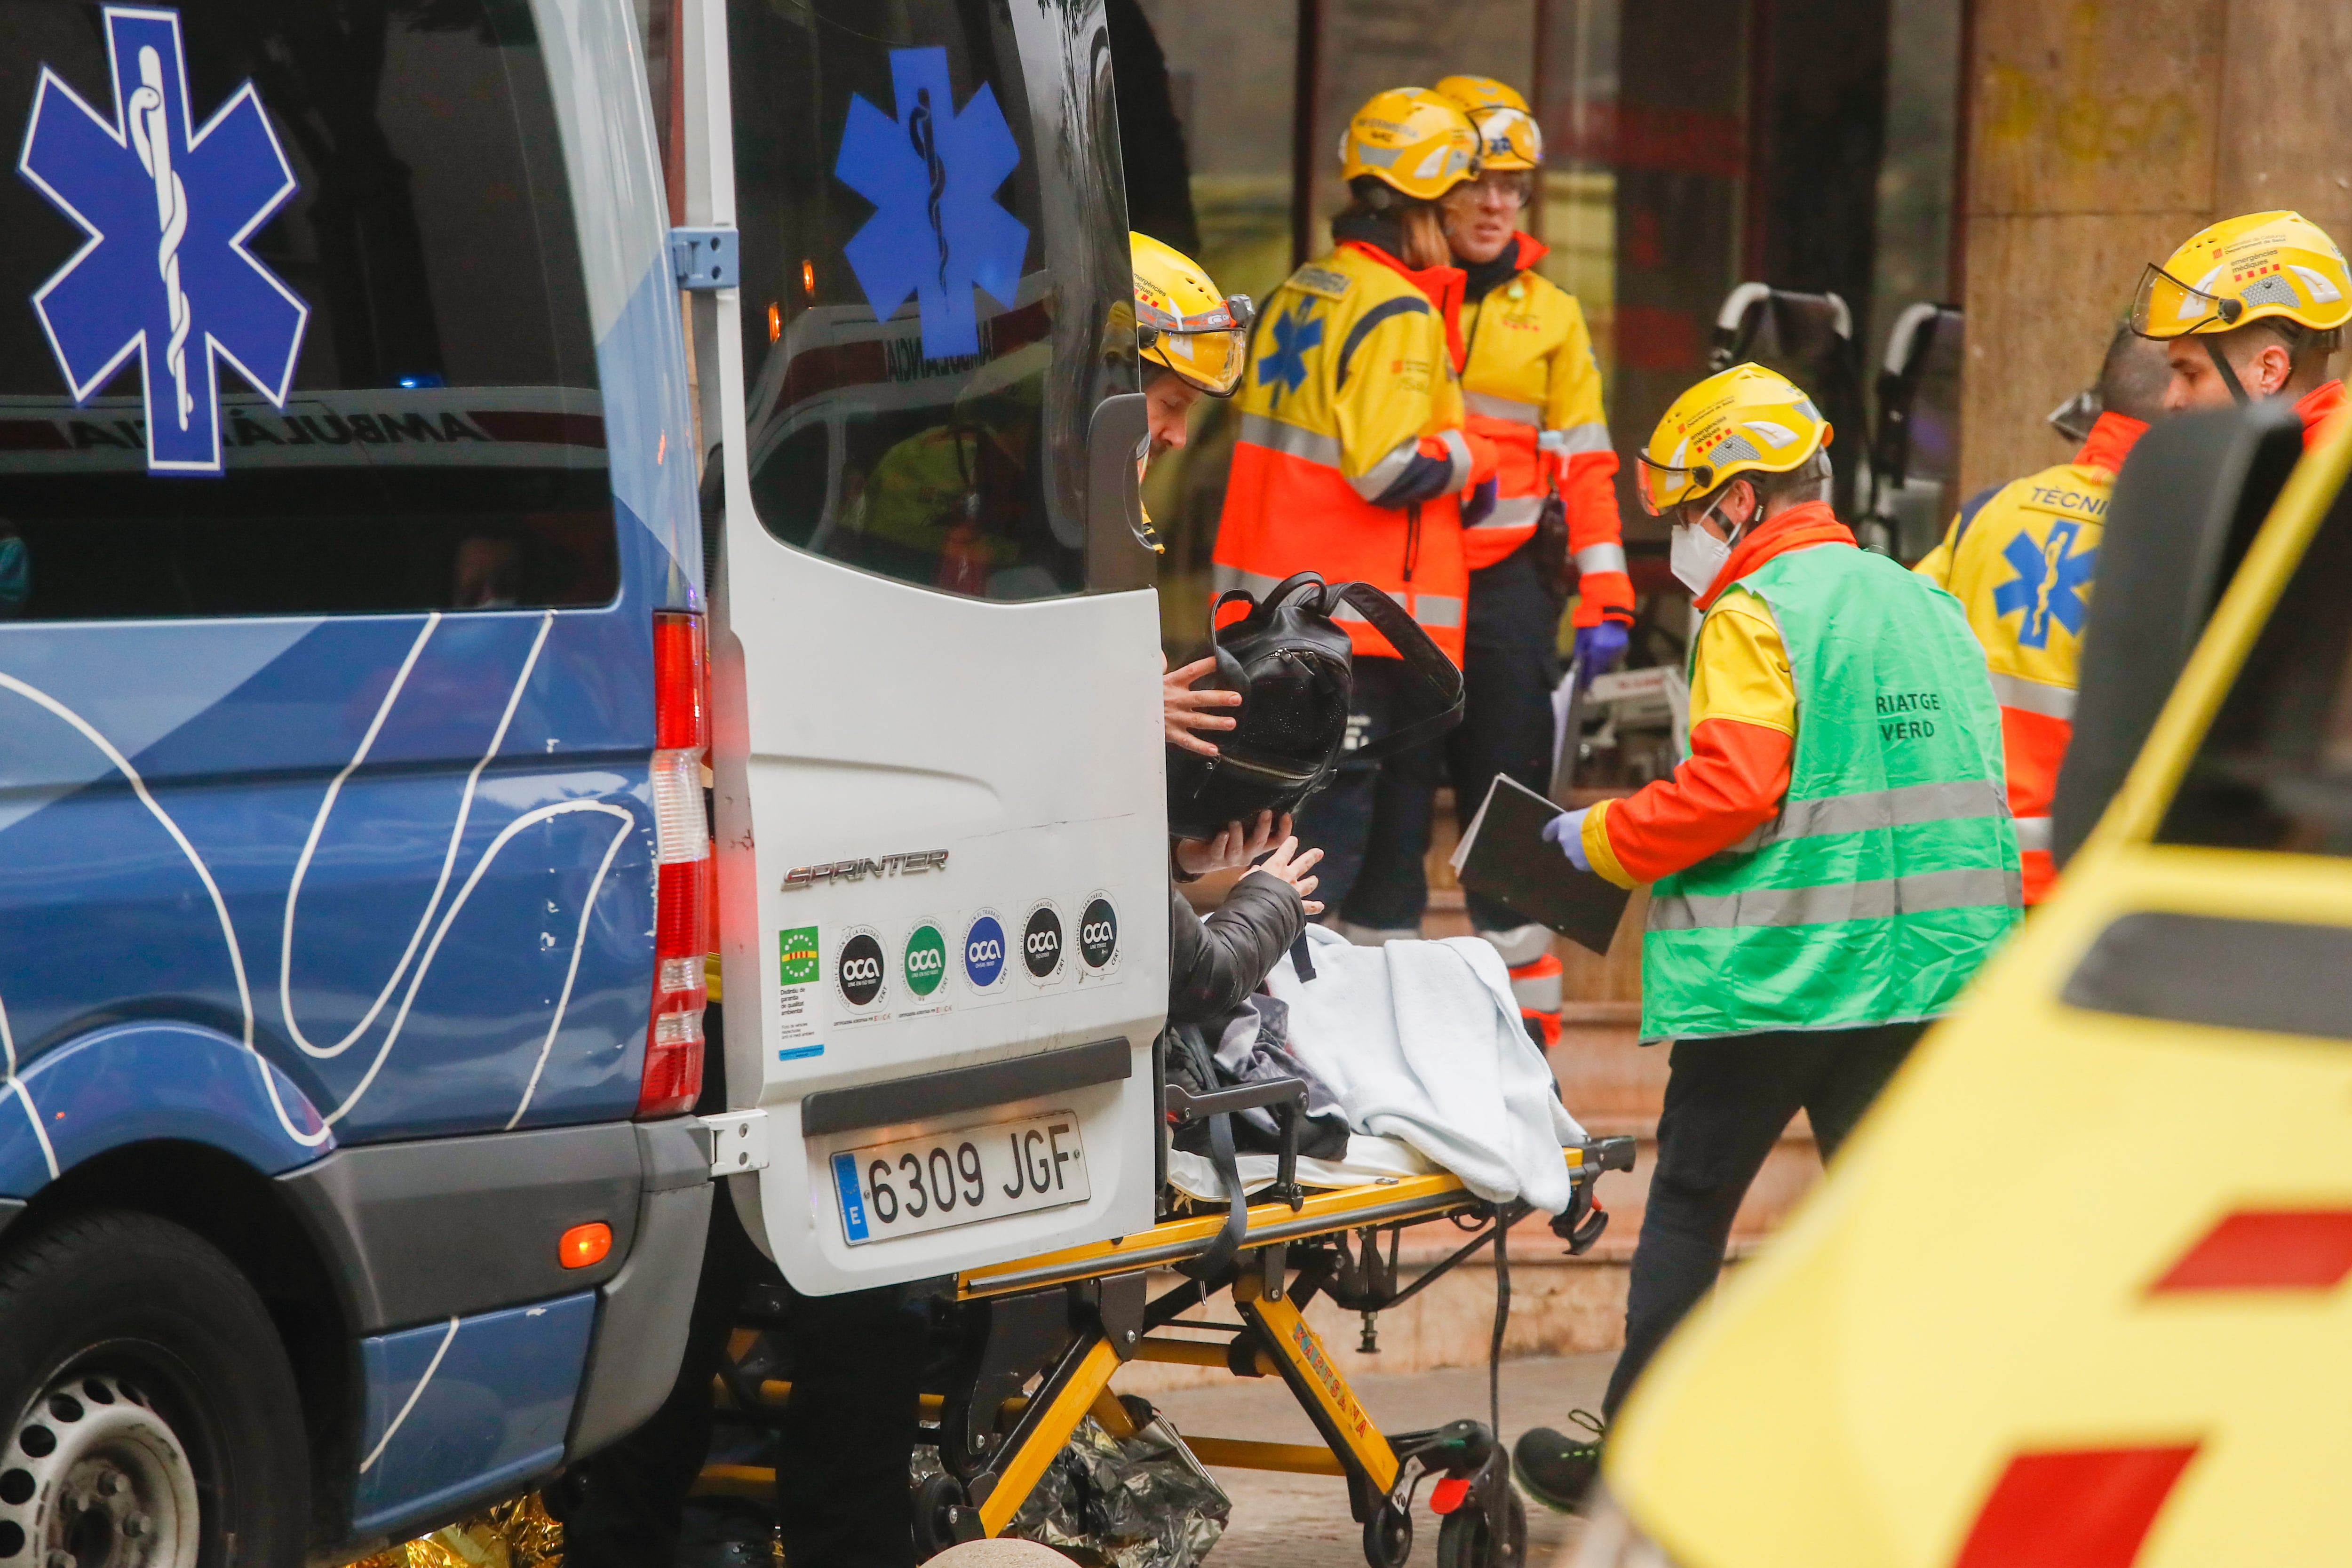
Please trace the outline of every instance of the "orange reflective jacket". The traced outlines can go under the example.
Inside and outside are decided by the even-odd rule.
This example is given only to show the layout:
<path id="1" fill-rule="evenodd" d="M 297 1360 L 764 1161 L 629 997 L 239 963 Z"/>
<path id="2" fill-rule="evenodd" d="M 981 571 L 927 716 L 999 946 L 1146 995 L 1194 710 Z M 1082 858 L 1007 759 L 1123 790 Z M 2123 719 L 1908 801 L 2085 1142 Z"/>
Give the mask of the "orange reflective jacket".
<path id="1" fill-rule="evenodd" d="M 1543 502 L 1557 488 L 1565 506 L 1570 550 L 1578 568 L 1580 602 L 1573 624 L 1586 627 L 1612 616 L 1631 624 L 1633 606 L 1612 482 L 1618 465 L 1605 421 L 1600 374 L 1580 302 L 1534 269 L 1549 249 L 1522 233 L 1516 237 L 1517 276 L 1463 309 L 1465 361 L 1462 378 L 1470 431 L 1489 437 L 1497 450 L 1498 500 L 1491 515 L 1465 531 L 1465 558 L 1473 571 L 1502 560 L 1533 535 Z"/>
<path id="2" fill-rule="evenodd" d="M 1456 372 L 1462 272 L 1447 266 L 1415 272 L 1370 243 L 1350 239 L 1291 276 L 1268 301 L 1254 335 L 1251 368 L 1234 405 L 1239 426 L 1213 558 L 1215 587 L 1262 593 L 1293 573 L 1312 569 L 1331 582 L 1365 581 L 1391 595 L 1458 664 L 1462 657 L 1468 575 L 1464 553 L 1459 493 L 1494 473 L 1495 455 L 1487 441 L 1467 436 Z M 1343 608 L 1339 616 L 1358 654 L 1393 656 L 1394 649 L 1368 624 Z"/>
<path id="3" fill-rule="evenodd" d="M 1980 493 L 1959 510 L 1942 542 L 1914 569 L 1958 597 L 1987 655 L 2001 717 L 2008 789 L 2021 854 L 2024 900 L 2031 906 L 2045 897 L 2054 878 L 2050 815 L 2056 779 L 2070 740 L 2079 679 L 2081 647 L 2105 511 L 2116 472 L 2146 426 L 2119 414 L 2103 414 L 2073 461 Z"/>

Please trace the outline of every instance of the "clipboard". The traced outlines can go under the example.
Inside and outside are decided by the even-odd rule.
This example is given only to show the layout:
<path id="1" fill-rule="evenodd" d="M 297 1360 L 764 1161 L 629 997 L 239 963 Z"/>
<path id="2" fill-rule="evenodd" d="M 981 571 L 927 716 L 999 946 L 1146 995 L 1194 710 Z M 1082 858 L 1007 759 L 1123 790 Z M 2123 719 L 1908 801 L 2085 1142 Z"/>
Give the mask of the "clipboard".
<path id="1" fill-rule="evenodd" d="M 1632 892 L 1593 873 L 1576 870 L 1557 846 L 1544 842 L 1539 835 L 1549 821 L 1564 814 L 1559 806 L 1507 776 L 1497 774 L 1451 859 L 1464 888 L 1502 903 L 1601 956 L 1608 951 Z"/>

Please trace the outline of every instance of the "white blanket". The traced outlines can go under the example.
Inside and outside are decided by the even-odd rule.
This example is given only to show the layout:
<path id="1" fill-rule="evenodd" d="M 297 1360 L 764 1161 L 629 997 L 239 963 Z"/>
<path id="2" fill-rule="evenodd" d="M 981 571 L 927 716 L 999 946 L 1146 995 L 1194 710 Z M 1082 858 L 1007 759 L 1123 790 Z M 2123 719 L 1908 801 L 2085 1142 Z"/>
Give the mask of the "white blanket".
<path id="1" fill-rule="evenodd" d="M 1357 1132 L 1402 1141 L 1460 1178 L 1475 1194 L 1496 1203 L 1520 1197 L 1538 1209 L 1558 1213 L 1570 1201 L 1570 1180 L 1560 1149 L 1586 1136 L 1557 1098 L 1550 1068 L 1524 1029 L 1504 963 L 1490 944 L 1477 938 L 1392 942 L 1381 947 L 1357 947 L 1322 926 L 1308 927 L 1316 980 L 1301 984 L 1287 955 L 1270 975 L 1269 990 L 1290 1006 L 1290 1046 L 1335 1091 Z"/>

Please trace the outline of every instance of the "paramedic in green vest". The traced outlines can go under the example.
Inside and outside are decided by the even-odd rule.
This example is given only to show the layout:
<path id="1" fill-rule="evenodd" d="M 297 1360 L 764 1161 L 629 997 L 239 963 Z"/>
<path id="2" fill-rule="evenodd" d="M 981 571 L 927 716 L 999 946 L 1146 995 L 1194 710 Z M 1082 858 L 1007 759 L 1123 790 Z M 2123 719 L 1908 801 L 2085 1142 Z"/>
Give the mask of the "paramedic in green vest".
<path id="1" fill-rule="evenodd" d="M 1643 1040 L 1674 1042 L 1647 1209 L 1632 1267 L 1625 1343 L 1602 1404 L 1606 1422 L 1667 1333 L 1714 1286 L 1744 1192 L 1798 1109 L 1805 1110 L 1823 1159 L 1831 1158 L 1912 1047 L 2021 915 L 2021 858 L 2004 794 L 2000 722 L 1984 655 L 1956 598 L 1886 558 L 1864 552 L 1828 505 L 1830 428 L 1805 394 L 1775 373 L 1745 363 L 1702 381 L 1670 407 L 1638 462 L 1637 490 L 1647 510 L 1670 522 L 1672 568 L 1702 614 L 1690 662 L 1689 752 L 1671 779 L 1555 820 L 1546 833 L 1573 864 L 1623 886 L 1652 885 L 1643 957 Z M 1515 1453 L 1523 1485 L 1556 1508 L 1576 1504 L 1597 1465 L 1601 1422 L 1570 1437 L 1542 1427 L 1524 1436 Z"/>

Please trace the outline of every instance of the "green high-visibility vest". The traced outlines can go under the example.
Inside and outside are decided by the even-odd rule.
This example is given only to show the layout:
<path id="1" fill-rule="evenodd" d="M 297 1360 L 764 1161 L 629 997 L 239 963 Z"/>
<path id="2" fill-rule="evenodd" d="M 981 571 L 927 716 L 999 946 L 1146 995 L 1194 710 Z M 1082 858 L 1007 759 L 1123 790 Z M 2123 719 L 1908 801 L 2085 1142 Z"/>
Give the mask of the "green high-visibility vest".
<path id="1" fill-rule="evenodd" d="M 1834 543 L 1782 553 L 1738 581 L 1769 606 L 1789 656 L 1798 700 L 1790 787 L 1777 816 L 1738 845 L 1655 883 L 1643 942 L 1643 1039 L 1685 1039 L 1776 1030 L 1858 1027 L 1937 1016 L 2021 914 L 2019 848 L 2006 799 L 2000 721 L 1983 654 L 1956 598 L 1884 557 Z"/>

